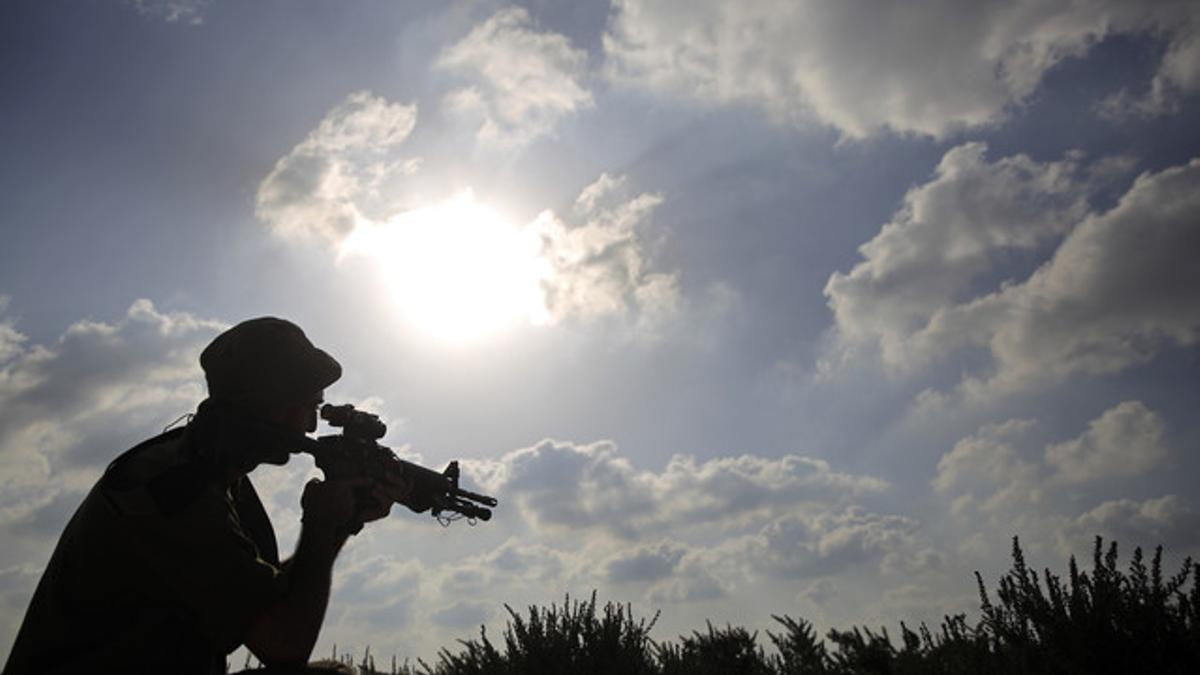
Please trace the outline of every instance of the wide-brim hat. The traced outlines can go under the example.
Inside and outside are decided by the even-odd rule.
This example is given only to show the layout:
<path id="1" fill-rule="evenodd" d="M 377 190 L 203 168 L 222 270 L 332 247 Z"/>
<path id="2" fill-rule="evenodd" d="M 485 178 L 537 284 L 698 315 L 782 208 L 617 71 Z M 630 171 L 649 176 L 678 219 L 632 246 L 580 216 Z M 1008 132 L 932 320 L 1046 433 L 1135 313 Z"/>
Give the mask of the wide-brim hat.
<path id="1" fill-rule="evenodd" d="M 313 345 L 300 327 L 289 321 L 274 317 L 261 317 L 242 322 L 218 335 L 200 354 L 200 364 L 206 375 L 210 398 L 243 407 L 258 407 L 265 404 L 292 405 L 305 403 L 317 392 L 325 388 L 340 378 L 342 371 L 340 364 L 329 354 Z"/>

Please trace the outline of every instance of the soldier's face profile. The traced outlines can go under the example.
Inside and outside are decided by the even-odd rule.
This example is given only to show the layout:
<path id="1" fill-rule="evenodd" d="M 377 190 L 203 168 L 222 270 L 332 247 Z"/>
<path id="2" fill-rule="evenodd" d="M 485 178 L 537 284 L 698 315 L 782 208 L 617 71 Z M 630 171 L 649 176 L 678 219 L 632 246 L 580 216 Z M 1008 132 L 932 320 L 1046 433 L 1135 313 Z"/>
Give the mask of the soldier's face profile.
<path id="1" fill-rule="evenodd" d="M 318 409 L 324 401 L 323 390 L 317 390 L 306 402 L 285 409 L 281 423 L 286 429 L 303 433 L 309 433 L 315 431 L 317 427 Z"/>

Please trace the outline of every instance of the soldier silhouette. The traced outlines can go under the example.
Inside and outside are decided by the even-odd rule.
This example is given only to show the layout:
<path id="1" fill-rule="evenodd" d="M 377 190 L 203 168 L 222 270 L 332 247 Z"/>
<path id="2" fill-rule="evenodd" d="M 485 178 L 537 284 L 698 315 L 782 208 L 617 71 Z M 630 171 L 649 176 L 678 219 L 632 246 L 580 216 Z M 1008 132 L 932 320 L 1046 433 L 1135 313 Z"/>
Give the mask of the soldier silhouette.
<path id="1" fill-rule="evenodd" d="M 381 481 L 310 481 L 303 489 L 301 534 L 294 554 L 281 562 L 272 525 L 247 474 L 261 463 L 285 464 L 298 434 L 314 431 L 324 389 L 341 377 L 339 362 L 312 344 L 298 326 L 282 319 L 266 317 L 245 321 L 218 335 L 199 356 L 210 393 L 187 424 L 147 440 L 114 459 L 68 523 L 39 582 L 3 674 L 101 672 L 226 673 L 226 655 L 243 644 L 272 672 L 332 672 L 306 665 L 317 640 L 328 602 L 333 562 L 348 537 L 365 523 L 384 517 L 411 489 L 398 466 Z"/>

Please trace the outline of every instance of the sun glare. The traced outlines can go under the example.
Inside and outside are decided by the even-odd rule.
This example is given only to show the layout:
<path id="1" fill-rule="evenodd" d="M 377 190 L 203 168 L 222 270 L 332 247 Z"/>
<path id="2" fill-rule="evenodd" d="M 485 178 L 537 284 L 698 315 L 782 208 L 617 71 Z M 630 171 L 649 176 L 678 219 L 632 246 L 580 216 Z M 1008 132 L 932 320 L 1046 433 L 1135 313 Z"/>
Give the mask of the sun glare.
<path id="1" fill-rule="evenodd" d="M 440 340 L 458 343 L 477 341 L 520 320 L 536 321 L 544 310 L 540 282 L 546 275 L 546 263 L 540 256 L 536 239 L 504 219 L 496 211 L 478 202 L 469 190 L 441 204 L 406 212 L 383 224 L 362 223 L 344 243 L 343 251 L 366 255 L 379 263 L 388 293 L 407 322 Z"/>

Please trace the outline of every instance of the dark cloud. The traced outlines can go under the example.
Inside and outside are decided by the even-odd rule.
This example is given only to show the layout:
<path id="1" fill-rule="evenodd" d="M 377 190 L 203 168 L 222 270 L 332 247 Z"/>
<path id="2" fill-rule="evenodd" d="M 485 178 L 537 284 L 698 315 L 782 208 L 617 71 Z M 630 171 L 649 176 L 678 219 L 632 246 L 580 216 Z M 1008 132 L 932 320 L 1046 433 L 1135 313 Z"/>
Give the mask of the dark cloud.
<path id="1" fill-rule="evenodd" d="M 620 552 L 609 559 L 605 564 L 605 570 L 608 580 L 615 582 L 636 582 L 655 581 L 668 576 L 677 568 L 687 549 L 677 544 L 664 542 L 657 545 L 641 546 Z"/>
<path id="2" fill-rule="evenodd" d="M 1101 536 L 1110 541 L 1116 541 L 1130 550 L 1136 545 L 1148 550 L 1160 544 L 1174 556 L 1195 555 L 1200 549 L 1200 513 L 1181 496 L 1169 495 L 1160 498 L 1143 500 L 1117 499 L 1104 502 L 1073 520 L 1059 533 L 1059 546 L 1065 552 L 1081 556 L 1090 550 L 1095 536 Z"/>

